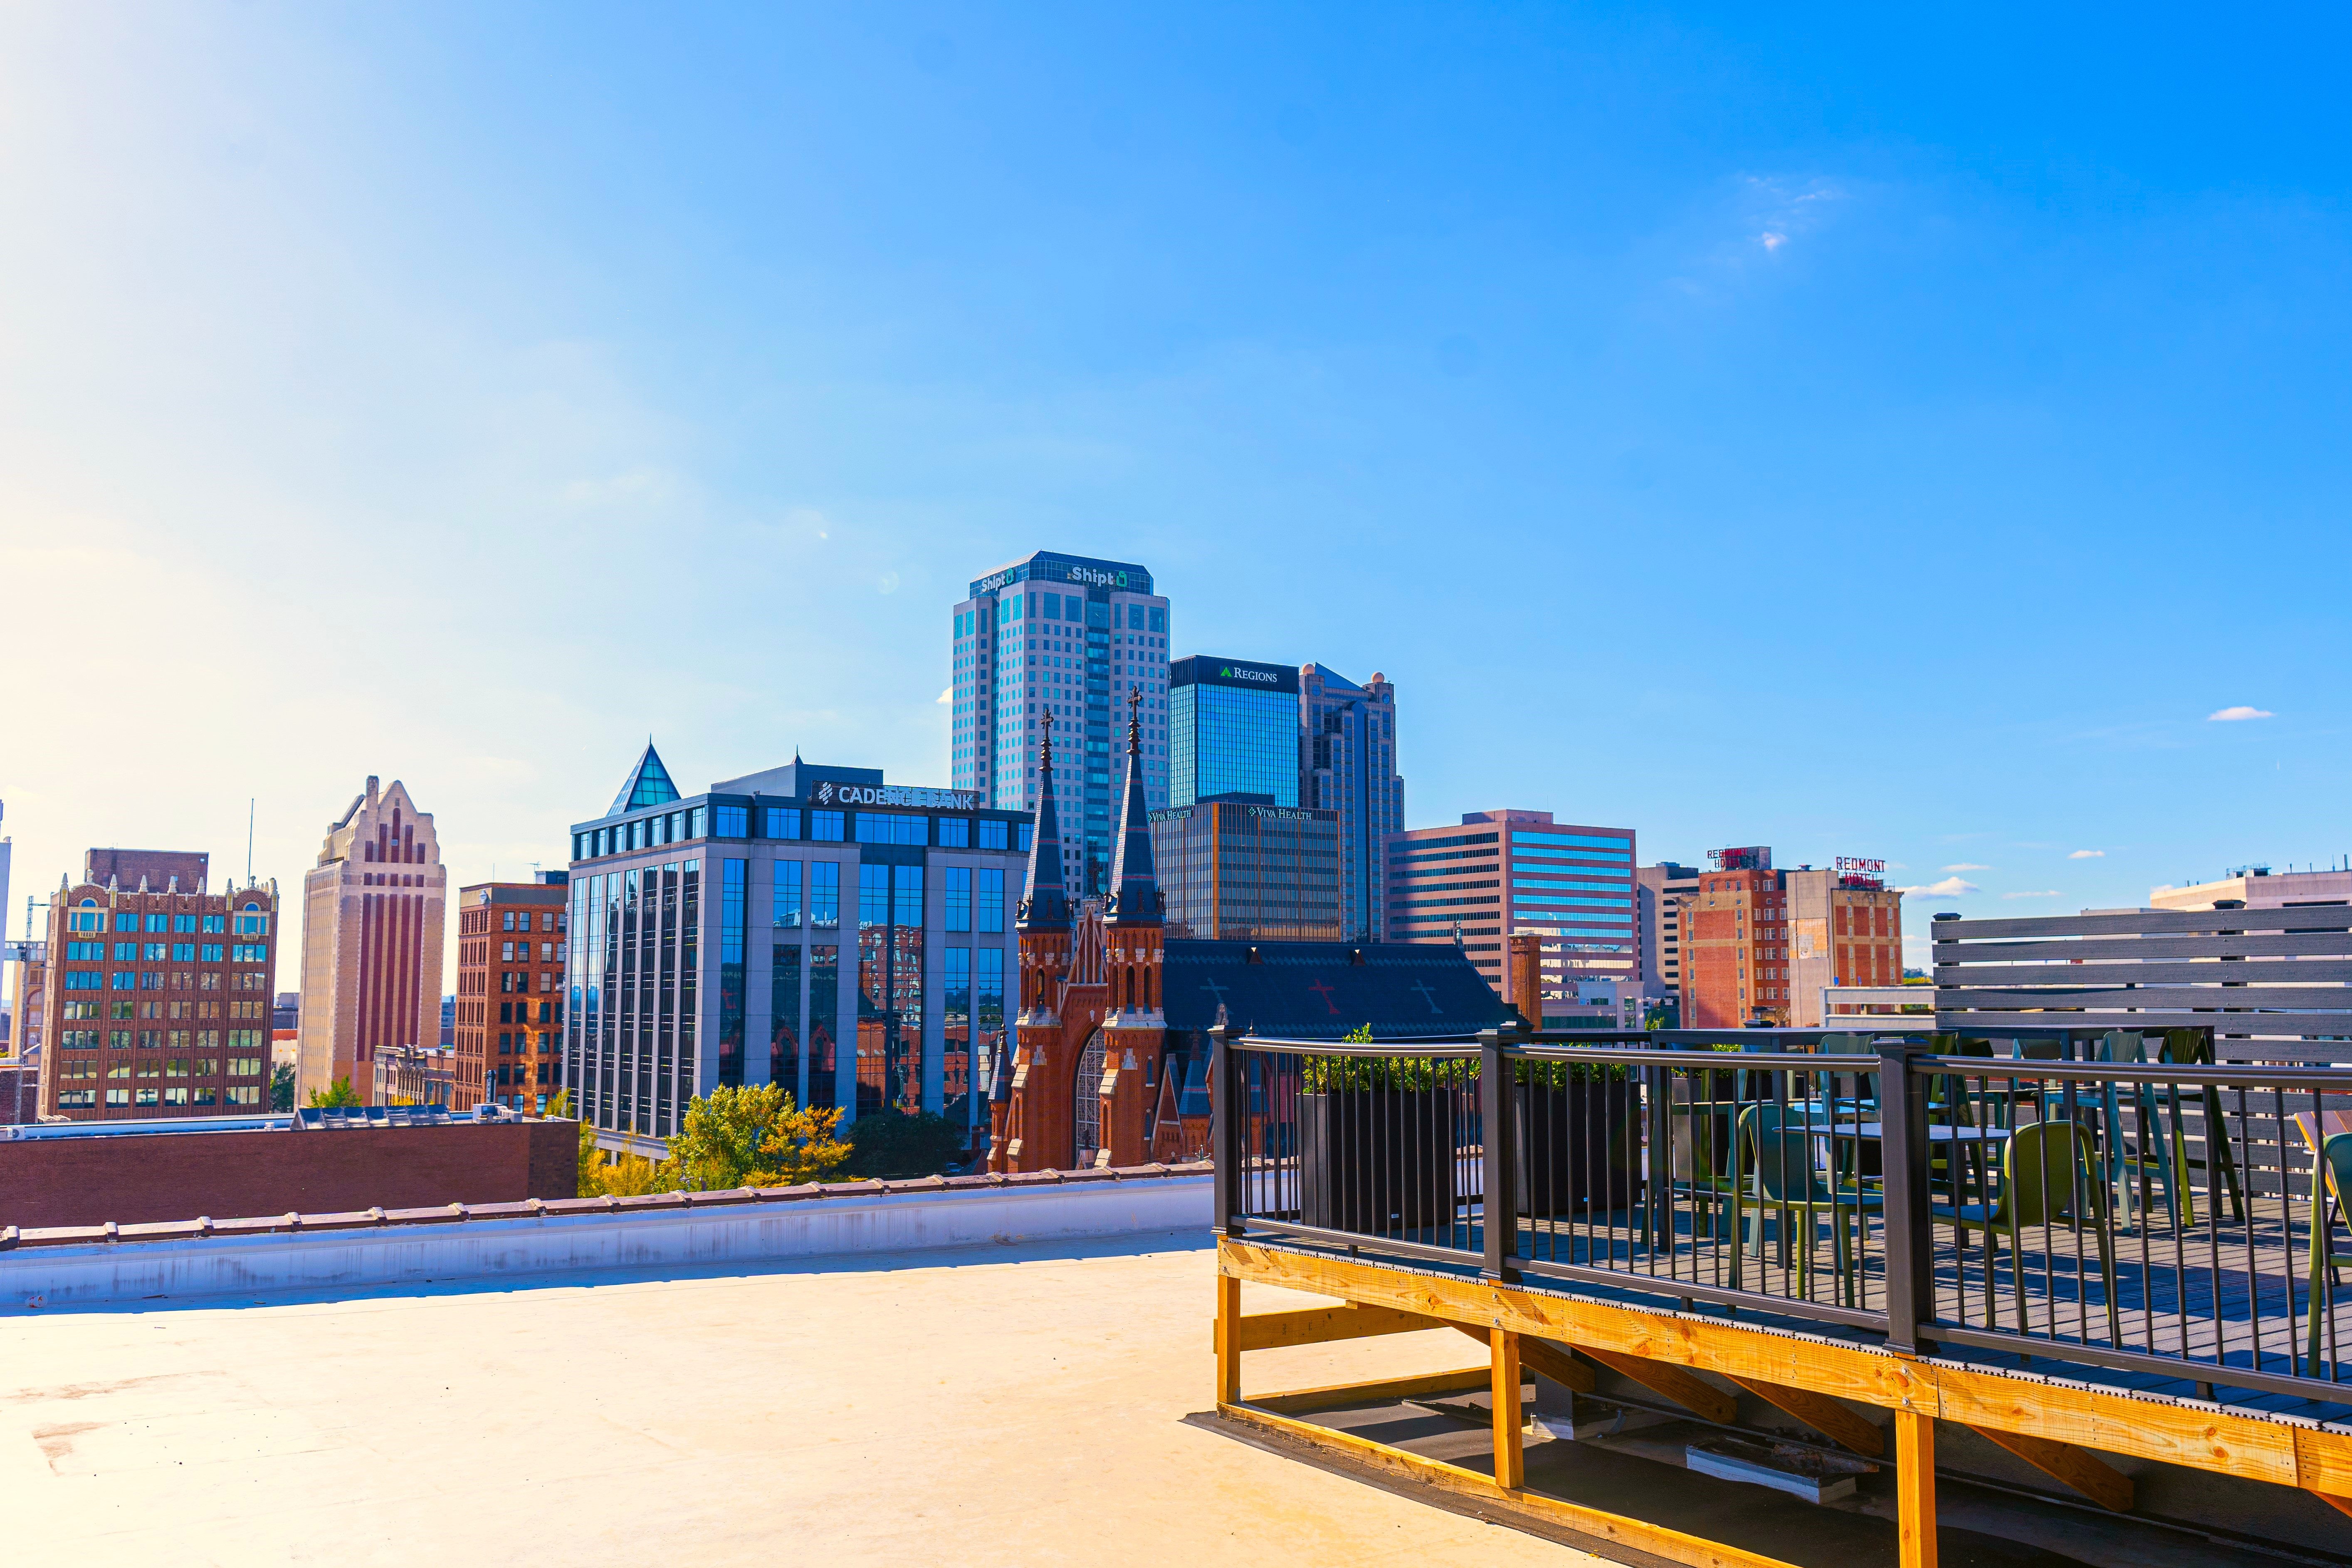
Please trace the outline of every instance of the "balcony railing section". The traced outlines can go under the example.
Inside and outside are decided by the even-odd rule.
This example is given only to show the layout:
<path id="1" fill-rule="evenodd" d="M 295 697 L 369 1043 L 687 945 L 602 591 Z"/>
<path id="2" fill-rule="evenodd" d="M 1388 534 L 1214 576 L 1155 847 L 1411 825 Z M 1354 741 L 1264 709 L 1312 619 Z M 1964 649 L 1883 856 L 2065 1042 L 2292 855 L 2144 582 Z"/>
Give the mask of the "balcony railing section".
<path id="1" fill-rule="evenodd" d="M 2022 1030 L 1994 1037 L 1764 1030 L 1610 1034 L 1507 1033 L 1372 1045 L 1220 1036 L 1215 1067 L 1217 1216 L 1221 1231 L 1507 1279 L 1549 1280 L 1611 1297 L 1836 1328 L 1916 1353 L 2001 1353 L 2345 1404 L 2352 1344 L 2340 1345 L 2337 1310 L 2352 1241 L 2342 1197 L 2352 1189 L 2352 1068 L 2213 1064 L 2210 1027 L 2150 1032 Z"/>

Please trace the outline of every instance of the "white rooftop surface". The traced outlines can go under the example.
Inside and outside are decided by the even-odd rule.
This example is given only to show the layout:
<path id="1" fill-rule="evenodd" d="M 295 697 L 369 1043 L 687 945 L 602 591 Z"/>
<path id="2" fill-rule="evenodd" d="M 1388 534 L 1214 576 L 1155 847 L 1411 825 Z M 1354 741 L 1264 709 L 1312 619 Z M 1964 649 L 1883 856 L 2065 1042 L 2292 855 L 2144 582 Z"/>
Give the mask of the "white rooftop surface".
<path id="1" fill-rule="evenodd" d="M 771 1272 L 576 1276 L 375 1291 L 354 1299 L 152 1303 L 143 1310 L 10 1313 L 0 1332 L 0 1474 L 12 1556 L 51 1562 L 563 1563 L 610 1562 L 919 1563 L 1549 1564 L 1598 1562 L 1567 1548 L 1402 1499 L 1180 1423 L 1213 1402 L 1213 1254 L 1192 1235 L 820 1260 Z M 1441 1331 L 1251 1353 L 1244 1391 L 1293 1388 L 1475 1364 L 1478 1346 Z M 1250 1286 L 1245 1311 L 1312 1304 L 1311 1299 Z"/>

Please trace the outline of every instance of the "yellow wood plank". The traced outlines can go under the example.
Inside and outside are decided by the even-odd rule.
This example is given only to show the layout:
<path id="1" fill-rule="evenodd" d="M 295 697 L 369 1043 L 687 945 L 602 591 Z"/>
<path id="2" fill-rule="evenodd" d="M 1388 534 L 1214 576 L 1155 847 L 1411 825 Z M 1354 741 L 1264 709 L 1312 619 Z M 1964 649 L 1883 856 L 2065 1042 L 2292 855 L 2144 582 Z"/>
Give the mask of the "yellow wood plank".
<path id="1" fill-rule="evenodd" d="M 1458 1392 L 1487 1386 L 1491 1380 L 1491 1365 L 1484 1364 L 1439 1373 L 1308 1388 L 1255 1396 L 1249 1403 L 1256 1407 L 1297 1414 L 1346 1405 Z"/>
<path id="2" fill-rule="evenodd" d="M 2308 1489 L 2321 1500 L 2340 1512 L 2352 1516 L 2352 1499 L 2318 1490 L 2315 1489 Z"/>
<path id="3" fill-rule="evenodd" d="M 1241 1397 L 1241 1279 L 1221 1273 L 1217 1281 L 1217 1298 L 1215 1342 L 1219 1403 L 1238 1404 Z"/>
<path id="4" fill-rule="evenodd" d="M 1521 1405 L 1521 1377 L 1518 1336 L 1505 1329 L 1490 1330 L 1492 1423 L 1495 1478 L 1500 1486 L 1515 1492 L 1525 1485 Z"/>
<path id="5" fill-rule="evenodd" d="M 1734 1384 L 1854 1451 L 1875 1457 L 1885 1454 L 1885 1435 L 1879 1426 L 1830 1397 L 1809 1389 L 1792 1387 L 1759 1379 L 1727 1374 Z"/>
<path id="6" fill-rule="evenodd" d="M 1220 1269 L 1315 1294 L 1348 1299 L 1486 1328 L 1504 1326 L 1532 1337 L 1747 1376 L 1886 1407 L 1935 1407 L 1934 1384 L 1910 1362 L 1877 1352 L 1758 1331 L 1733 1323 L 1668 1317 L 1608 1303 L 1536 1294 L 1486 1281 L 1410 1274 L 1353 1260 L 1310 1256 L 1220 1238 Z"/>
<path id="7" fill-rule="evenodd" d="M 1248 1315 L 1240 1320 L 1241 1349 L 1245 1352 L 1443 1328 L 1452 1326 L 1422 1315 L 1380 1307 L 1346 1303 L 1339 1306 Z"/>
<path id="8" fill-rule="evenodd" d="M 1526 1369 L 1542 1375 L 1577 1393 L 1592 1394 L 1596 1381 L 1591 1370 L 1575 1360 L 1569 1352 L 1540 1340 L 1521 1335 L 1519 1345 L 1520 1361 Z M 1464 1334 L 1484 1341 L 1488 1331 L 1482 1331 L 1465 1324 L 1454 1324 Z"/>
<path id="9" fill-rule="evenodd" d="M 1898 1498 L 1898 1562 L 1901 1568 L 1937 1568 L 1937 1546 L 1935 1478 L 1934 1417 L 1919 1412 L 1901 1409 L 1895 1415 L 1896 1484 Z"/>
<path id="10" fill-rule="evenodd" d="M 1586 1355 L 1710 1422 L 1729 1423 L 1737 1413 L 1735 1397 L 1676 1365 L 1585 1345 L 1579 1347 Z"/>
<path id="11" fill-rule="evenodd" d="M 1969 1429 L 2109 1510 L 2120 1512 L 2130 1510 L 2134 1500 L 2133 1481 L 2082 1447 L 2029 1434 L 1972 1426 Z"/>
<path id="12" fill-rule="evenodd" d="M 2295 1482 L 2305 1488 L 2333 1497 L 2352 1496 L 2352 1435 L 2308 1428 L 2294 1431 Z"/>
<path id="13" fill-rule="evenodd" d="M 1222 1408 L 1225 1416 L 1307 1445 L 1327 1448 L 1403 1479 L 1435 1487 L 1454 1495 L 1474 1498 L 1495 1513 L 1570 1529 L 1599 1541 L 1633 1549 L 1689 1568 L 1793 1568 L 1785 1561 L 1702 1540 L 1666 1527 L 1585 1507 L 1529 1490 L 1507 1491 L 1487 1476 L 1357 1436 L 1292 1419 L 1255 1404 Z"/>
<path id="14" fill-rule="evenodd" d="M 2210 1408 L 2010 1377 L 1968 1368 L 1940 1365 L 1934 1372 L 1942 1415 L 1968 1426 L 2036 1436 L 2056 1442 L 2284 1484 L 2298 1484 L 2297 1429 L 2287 1425 L 2228 1415 Z"/>

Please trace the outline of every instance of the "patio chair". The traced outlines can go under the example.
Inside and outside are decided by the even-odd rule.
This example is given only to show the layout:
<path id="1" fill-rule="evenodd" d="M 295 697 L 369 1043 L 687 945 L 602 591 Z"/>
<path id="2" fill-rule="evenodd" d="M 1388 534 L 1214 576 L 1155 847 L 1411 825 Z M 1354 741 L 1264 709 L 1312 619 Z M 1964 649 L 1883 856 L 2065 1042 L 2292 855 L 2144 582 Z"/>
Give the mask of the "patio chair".
<path id="1" fill-rule="evenodd" d="M 1735 1196 L 1736 1210 L 1753 1209 L 1743 1214 L 1745 1251 L 1761 1258 L 1765 1218 L 1770 1213 L 1784 1259 L 1800 1214 L 1804 1215 L 1803 1245 L 1797 1249 L 1798 1290 L 1806 1295 L 1819 1216 L 1825 1210 L 1831 1226 L 1838 1278 L 1848 1306 L 1854 1305 L 1858 1289 L 1853 1244 L 1845 1223 L 1850 1215 L 1857 1225 L 1866 1225 L 1865 1215 L 1884 1212 L 1884 1194 L 1823 1181 L 1812 1163 L 1811 1144 L 1817 1138 L 1834 1137 L 1834 1124 L 1824 1119 L 1807 1117 L 1801 1109 L 1769 1103 L 1748 1106 L 1739 1112 L 1738 1146 L 1751 1153 L 1748 1175 Z"/>
<path id="2" fill-rule="evenodd" d="M 1957 1247 L 1964 1254 L 1971 1226 L 1986 1231 L 1986 1302 L 1990 1322 L 2000 1242 L 2005 1237 L 2011 1255 L 2018 1331 L 2027 1332 L 2022 1260 L 2024 1234 L 2061 1219 L 2088 1219 L 2098 1250 L 2110 1340 L 2120 1343 L 2119 1318 L 2107 1194 L 2094 1137 L 2088 1129 L 2068 1121 L 2042 1121 L 2017 1127 L 2003 1146 L 2000 1188 L 1992 1202 L 1929 1205 L 1930 1216 L 1954 1225 Z"/>
<path id="3" fill-rule="evenodd" d="M 2346 1217 L 2346 1194 L 2352 1193 L 2352 1131 L 2326 1133 L 2314 1153 L 2308 1298 L 2308 1321 L 2305 1375 L 2318 1378 L 2324 1320 L 2332 1328 L 2334 1317 L 2334 1220 Z"/>

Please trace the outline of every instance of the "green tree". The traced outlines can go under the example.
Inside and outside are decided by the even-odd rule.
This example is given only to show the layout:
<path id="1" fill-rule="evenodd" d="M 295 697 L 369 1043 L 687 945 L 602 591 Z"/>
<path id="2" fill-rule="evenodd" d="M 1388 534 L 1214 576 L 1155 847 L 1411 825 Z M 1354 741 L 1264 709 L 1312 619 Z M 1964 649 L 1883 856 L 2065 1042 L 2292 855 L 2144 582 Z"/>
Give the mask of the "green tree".
<path id="1" fill-rule="evenodd" d="M 835 1136 L 841 1114 L 838 1110 L 803 1110 L 781 1085 L 722 1086 L 689 1103 L 682 1132 L 670 1142 L 668 1157 L 664 1163 L 668 1186 L 710 1191 L 746 1186 L 782 1186 L 823 1180 L 835 1173 L 851 1155 L 851 1147 Z"/>
<path id="2" fill-rule="evenodd" d="M 290 1065 L 281 1064 L 273 1068 L 270 1089 L 272 1110 L 279 1111 L 289 1111 L 294 1108 L 296 1088 L 294 1068 Z"/>
<path id="3" fill-rule="evenodd" d="M 338 1077 L 326 1090 L 312 1089 L 308 1098 L 309 1105 L 315 1108 L 353 1107 L 363 1104 L 348 1077 Z"/>
<path id="4" fill-rule="evenodd" d="M 929 1111 L 911 1115 L 884 1112 L 861 1116 L 850 1126 L 848 1173 L 860 1177 L 896 1179 L 940 1173 L 951 1164 L 961 1163 L 967 1154 L 965 1129 Z"/>
<path id="5" fill-rule="evenodd" d="M 576 1196 L 587 1197 L 602 1195 L 605 1190 L 601 1177 L 604 1163 L 603 1152 L 596 1141 L 593 1127 L 584 1116 L 578 1120 Z M 547 1118 L 557 1120 L 571 1119 L 573 1115 L 570 1089 L 564 1089 L 558 1091 L 546 1112 Z"/>

